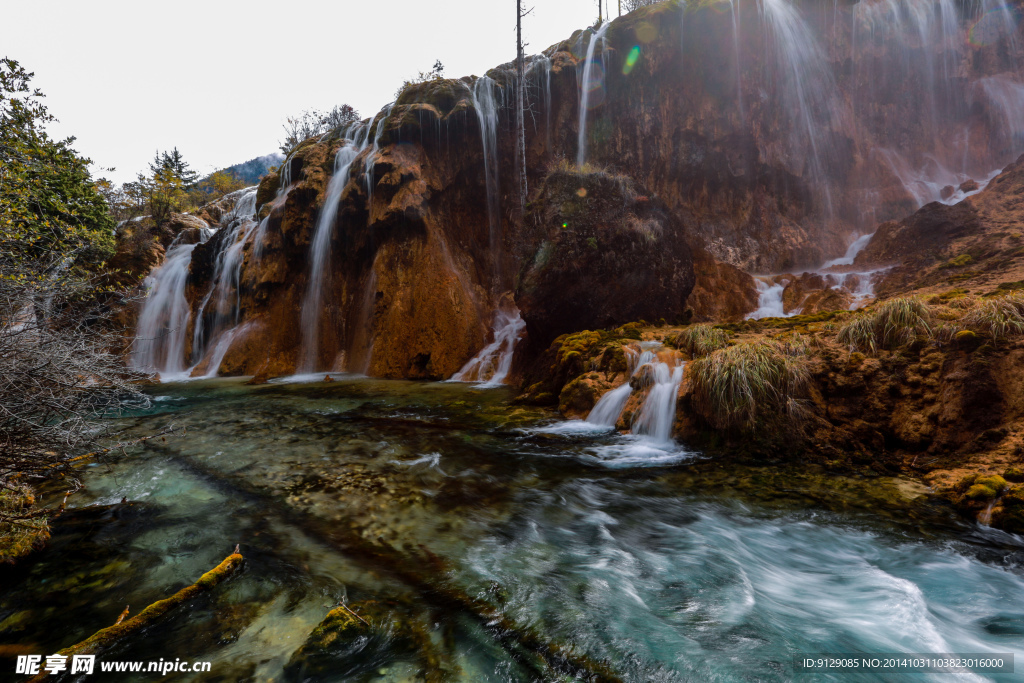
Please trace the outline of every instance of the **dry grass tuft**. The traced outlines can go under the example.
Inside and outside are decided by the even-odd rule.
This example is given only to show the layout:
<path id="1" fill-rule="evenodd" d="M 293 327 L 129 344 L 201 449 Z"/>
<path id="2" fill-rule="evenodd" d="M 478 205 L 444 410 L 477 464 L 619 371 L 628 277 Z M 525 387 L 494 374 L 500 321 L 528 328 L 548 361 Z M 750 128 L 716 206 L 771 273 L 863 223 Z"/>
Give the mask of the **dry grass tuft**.
<path id="1" fill-rule="evenodd" d="M 837 337 L 838 341 L 853 350 L 874 354 L 879 348 L 892 349 L 911 343 L 922 335 L 931 337 L 932 333 L 931 325 L 933 316 L 930 307 L 917 298 L 897 298 L 885 302 L 871 310 L 858 315 L 841 327 Z"/>
<path id="2" fill-rule="evenodd" d="M 717 350 L 728 346 L 730 337 L 729 333 L 722 329 L 716 328 L 709 324 L 690 325 L 681 331 L 670 340 L 671 344 L 681 351 L 687 353 L 694 359 L 705 356 Z"/>
<path id="3" fill-rule="evenodd" d="M 718 350 L 693 362 L 693 405 L 715 428 L 753 430 L 766 418 L 785 416 L 799 418 L 802 412 L 798 399 L 805 389 L 810 378 L 802 341 L 760 341 L 739 344 Z"/>

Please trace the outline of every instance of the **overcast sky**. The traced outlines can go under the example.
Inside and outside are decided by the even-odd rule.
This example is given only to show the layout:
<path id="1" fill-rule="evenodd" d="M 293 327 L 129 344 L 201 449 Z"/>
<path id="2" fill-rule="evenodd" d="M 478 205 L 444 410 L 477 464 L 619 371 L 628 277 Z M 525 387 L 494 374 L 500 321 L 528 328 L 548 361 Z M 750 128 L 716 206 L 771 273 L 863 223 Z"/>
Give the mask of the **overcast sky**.
<path id="1" fill-rule="evenodd" d="M 51 127 L 51 134 L 78 137 L 76 149 L 102 167 L 117 167 L 108 177 L 124 182 L 146 167 L 156 151 L 178 147 L 193 168 L 203 173 L 276 151 L 285 118 L 311 108 L 325 109 L 348 102 L 365 118 L 392 100 L 399 84 L 441 60 L 448 78 L 476 74 L 515 58 L 515 2 L 511 0 L 260 1 L 210 0 L 33 0 L 29 2 L 5 2 L 0 17 L 0 51 L 36 74 L 33 83 L 46 94 L 46 105 L 61 122 Z M 523 23 L 528 54 L 536 53 L 594 22 L 597 12 L 595 0 L 524 0 L 536 9 Z"/>

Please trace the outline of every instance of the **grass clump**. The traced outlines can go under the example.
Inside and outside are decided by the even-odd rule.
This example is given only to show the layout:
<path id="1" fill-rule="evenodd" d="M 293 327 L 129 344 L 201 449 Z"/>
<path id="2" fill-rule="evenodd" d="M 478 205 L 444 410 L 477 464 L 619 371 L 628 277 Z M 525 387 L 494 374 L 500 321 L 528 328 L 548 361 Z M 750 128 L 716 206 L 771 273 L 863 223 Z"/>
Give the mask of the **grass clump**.
<path id="1" fill-rule="evenodd" d="M 798 398 L 804 391 L 809 380 L 809 372 L 802 346 L 793 343 L 773 341 L 758 341 L 739 344 L 718 350 L 693 362 L 693 404 L 697 411 L 713 426 L 722 429 L 736 429 L 752 431 L 778 417 L 800 418 L 802 411 Z"/>
<path id="2" fill-rule="evenodd" d="M 871 311 L 860 314 L 841 327 L 837 336 L 839 343 L 847 345 L 851 350 L 874 354 L 879 348 L 894 349 L 912 342 L 920 335 L 932 336 L 931 324 L 932 314 L 930 308 L 923 302 L 915 298 L 897 298 L 885 302 Z"/>
<path id="3" fill-rule="evenodd" d="M 681 331 L 670 340 L 670 344 L 679 350 L 689 354 L 694 359 L 706 356 L 717 350 L 728 347 L 730 335 L 726 330 L 715 327 L 709 324 L 690 325 Z"/>
<path id="4" fill-rule="evenodd" d="M 963 325 L 991 337 L 992 341 L 996 343 L 1010 336 L 1024 333 L 1024 295 L 1015 293 L 983 301 L 977 308 L 970 311 L 963 319 Z"/>

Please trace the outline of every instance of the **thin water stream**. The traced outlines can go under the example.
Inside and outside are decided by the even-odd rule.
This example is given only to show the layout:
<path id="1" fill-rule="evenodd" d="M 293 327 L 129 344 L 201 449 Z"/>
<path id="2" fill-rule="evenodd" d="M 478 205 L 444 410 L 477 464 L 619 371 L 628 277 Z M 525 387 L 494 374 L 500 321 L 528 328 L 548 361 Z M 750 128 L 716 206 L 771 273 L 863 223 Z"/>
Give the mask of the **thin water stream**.
<path id="1" fill-rule="evenodd" d="M 71 498 L 74 508 L 36 562 L 0 573 L 0 640 L 52 653 L 112 623 L 128 603 L 133 611 L 192 582 L 240 544 L 247 561 L 243 573 L 105 655 L 116 660 L 183 659 L 212 661 L 212 676 L 173 675 L 165 680 L 396 681 L 422 680 L 485 681 L 567 680 L 522 647 L 528 633 L 606 663 L 626 681 L 792 680 L 792 656 L 802 652 L 1013 652 L 1024 661 L 1024 544 L 1020 539 L 961 521 L 908 480 L 825 476 L 806 468 L 714 462 L 692 452 L 672 464 L 596 458 L 596 449 L 616 450 L 627 438 L 610 431 L 560 429 L 553 413 L 512 405 L 509 390 L 456 383 L 416 383 L 338 376 L 330 383 L 287 382 L 251 387 L 234 378 L 155 386 L 153 409 L 124 419 L 131 433 L 151 433 L 171 421 L 188 432 L 82 469 L 86 489 Z M 371 632 L 340 631 L 333 643 L 306 643 L 315 627 L 340 600 L 369 618 Z M 488 605 L 506 618 L 513 636 L 497 633 L 474 605 Z M 961 680 L 1014 680 L 1010 676 L 966 677 Z M 858 680 L 895 680 L 866 674 Z M 850 680 L 844 675 L 808 680 Z"/>

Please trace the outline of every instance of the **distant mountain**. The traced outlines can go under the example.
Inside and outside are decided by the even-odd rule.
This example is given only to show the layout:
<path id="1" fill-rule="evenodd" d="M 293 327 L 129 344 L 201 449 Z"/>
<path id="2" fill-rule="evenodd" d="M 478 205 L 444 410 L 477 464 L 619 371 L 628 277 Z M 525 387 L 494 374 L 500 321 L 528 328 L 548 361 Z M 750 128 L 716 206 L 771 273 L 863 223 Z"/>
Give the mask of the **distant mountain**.
<path id="1" fill-rule="evenodd" d="M 280 165 L 284 159 L 283 155 L 274 153 L 251 159 L 245 162 L 231 166 L 221 170 L 232 175 L 242 181 L 247 185 L 254 185 L 269 172 L 270 168 Z"/>

